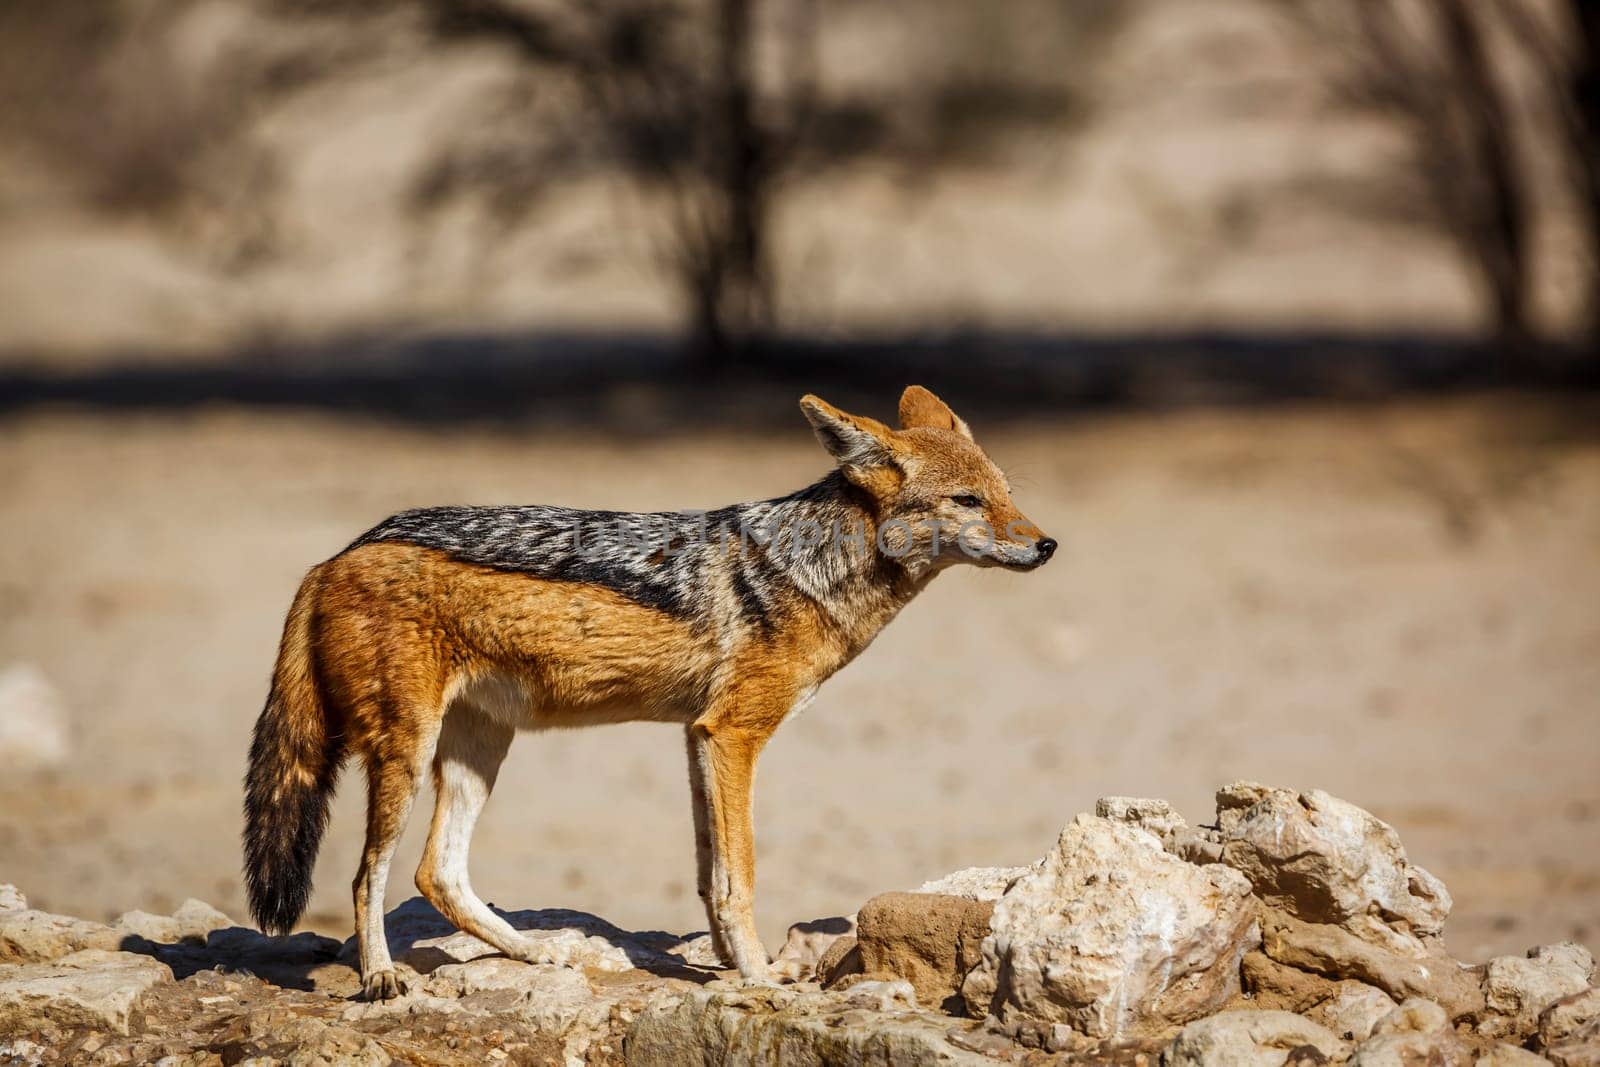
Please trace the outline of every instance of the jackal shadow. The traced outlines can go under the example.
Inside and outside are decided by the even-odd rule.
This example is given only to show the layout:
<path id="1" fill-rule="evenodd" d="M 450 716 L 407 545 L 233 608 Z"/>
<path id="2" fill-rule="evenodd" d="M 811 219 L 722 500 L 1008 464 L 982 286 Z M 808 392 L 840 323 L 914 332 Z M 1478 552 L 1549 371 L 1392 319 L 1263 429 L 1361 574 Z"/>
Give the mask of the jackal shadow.
<path id="1" fill-rule="evenodd" d="M 342 941 L 307 931 L 275 938 L 252 928 L 233 926 L 162 942 L 131 933 L 122 939 L 120 950 L 152 956 L 170 967 L 178 981 L 208 969 L 250 975 L 282 988 L 352 996 L 360 988 L 356 937 Z M 588 913 L 564 909 L 494 910 L 514 928 L 547 945 L 553 956 L 565 965 L 617 972 L 635 969 L 651 975 L 703 983 L 718 976 L 714 966 L 699 966 L 694 960 L 705 960 L 697 935 L 680 936 L 661 931 L 629 932 Z M 386 932 L 392 958 L 425 977 L 444 966 L 484 958 L 505 958 L 497 950 L 458 930 L 421 897 L 411 898 L 386 914 Z"/>

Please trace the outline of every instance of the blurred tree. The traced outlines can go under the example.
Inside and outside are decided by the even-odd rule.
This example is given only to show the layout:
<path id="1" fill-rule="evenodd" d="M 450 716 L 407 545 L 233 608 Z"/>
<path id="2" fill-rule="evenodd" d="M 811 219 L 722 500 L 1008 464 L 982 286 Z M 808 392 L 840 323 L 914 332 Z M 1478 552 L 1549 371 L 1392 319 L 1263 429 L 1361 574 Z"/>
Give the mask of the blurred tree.
<path id="1" fill-rule="evenodd" d="M 1578 28 L 1565 82 L 1567 105 L 1562 112 L 1567 121 L 1580 194 L 1586 202 L 1588 213 L 1590 261 L 1589 265 L 1588 340 L 1591 361 L 1600 361 L 1600 289 L 1600 4 L 1592 0 L 1572 0 L 1573 20 Z"/>
<path id="2" fill-rule="evenodd" d="M 1473 268 L 1485 297 L 1495 341 L 1509 369 L 1525 370 L 1535 357 L 1533 236 L 1541 208 L 1533 162 L 1543 155 L 1562 159 L 1574 201 L 1587 219 L 1585 354 L 1592 360 L 1600 309 L 1600 179 L 1596 154 L 1596 36 L 1600 31 L 1600 5 L 1590 0 L 1507 0 L 1492 5 L 1460 0 L 1297 0 L 1290 7 L 1322 42 L 1333 42 L 1342 60 L 1334 77 L 1343 98 L 1393 116 L 1410 137 L 1410 161 L 1425 191 L 1426 202 Z"/>
<path id="3" fill-rule="evenodd" d="M 182 10 L 170 5 L 120 3 L 115 0 L 80 0 L 66 4 L 43 0 L 6 0 L 0 7 L 0 133 L 38 152 L 93 205 L 112 214 L 165 218 L 200 201 L 214 203 L 227 197 L 220 184 L 245 180 L 240 158 L 249 152 L 233 132 L 264 80 L 255 69 L 185 71 L 172 61 L 171 37 Z M 230 173 L 218 180 L 213 173 L 225 169 Z"/>
<path id="4" fill-rule="evenodd" d="M 683 292 L 694 349 L 708 363 L 719 368 L 755 357 L 773 326 L 773 277 L 769 233 L 774 188 L 793 159 L 815 99 L 813 0 L 598 0 L 559 18 L 509 0 L 423 0 L 440 35 L 486 37 L 510 44 L 530 63 L 563 68 L 577 80 L 594 113 L 595 125 L 629 173 L 666 201 L 659 253 Z M 788 58 L 763 85 L 755 59 L 760 20 L 784 17 L 781 45 Z"/>
<path id="5" fill-rule="evenodd" d="M 864 73 L 859 67 L 824 90 L 818 72 L 823 12 L 835 28 L 856 13 L 855 0 L 599 0 L 582 5 L 533 5 L 520 0 L 419 0 L 439 38 L 493 40 L 512 47 L 533 72 L 565 74 L 579 87 L 585 102 L 585 129 L 644 199 L 643 226 L 655 236 L 657 256 L 680 293 L 694 350 L 713 368 L 756 360 L 775 330 L 779 287 L 772 238 L 773 213 L 786 182 L 800 175 L 861 158 L 898 162 L 908 179 L 925 179 L 947 165 L 993 166 L 1008 139 L 1023 131 L 1056 141 L 1085 117 L 1096 58 L 1126 19 L 1127 6 L 1116 0 L 1012 0 L 1002 11 L 961 0 L 880 3 L 873 25 L 893 27 L 894 53 Z M 556 161 L 533 154 L 517 166 L 493 169 L 509 202 L 525 198 Z"/>
<path id="6" fill-rule="evenodd" d="M 1540 78 L 1542 91 L 1556 118 L 1572 189 L 1585 214 L 1588 248 L 1585 341 L 1590 359 L 1600 361 L 1600 271 L 1600 3 L 1595 0 L 1557 0 L 1544 6 L 1510 0 L 1502 12 L 1514 37 L 1531 58 L 1533 71 Z"/>

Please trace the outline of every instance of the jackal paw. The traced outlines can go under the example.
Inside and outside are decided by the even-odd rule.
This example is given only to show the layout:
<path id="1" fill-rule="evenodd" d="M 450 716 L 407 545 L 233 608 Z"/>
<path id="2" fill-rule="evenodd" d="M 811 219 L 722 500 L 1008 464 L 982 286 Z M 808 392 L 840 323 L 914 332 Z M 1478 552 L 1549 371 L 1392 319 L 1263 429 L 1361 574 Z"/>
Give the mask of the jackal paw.
<path id="1" fill-rule="evenodd" d="M 769 968 L 769 976 L 775 981 L 781 984 L 791 984 L 802 980 L 807 977 L 807 968 L 801 961 L 794 959 L 781 959 L 773 962 Z"/>
<path id="2" fill-rule="evenodd" d="M 364 977 L 361 999 L 368 1001 L 386 1001 L 402 996 L 407 992 L 406 983 L 401 980 L 393 969 L 375 971 Z"/>
<path id="3" fill-rule="evenodd" d="M 798 981 L 800 977 L 798 964 L 794 961 L 785 961 L 772 964 L 755 973 L 740 976 L 732 981 L 737 988 L 753 989 L 762 988 L 775 988 Z"/>
<path id="4" fill-rule="evenodd" d="M 563 946 L 554 945 L 547 941 L 524 939 L 522 943 L 516 946 L 508 955 L 517 961 L 537 965 L 571 965 L 571 953 L 563 950 Z"/>

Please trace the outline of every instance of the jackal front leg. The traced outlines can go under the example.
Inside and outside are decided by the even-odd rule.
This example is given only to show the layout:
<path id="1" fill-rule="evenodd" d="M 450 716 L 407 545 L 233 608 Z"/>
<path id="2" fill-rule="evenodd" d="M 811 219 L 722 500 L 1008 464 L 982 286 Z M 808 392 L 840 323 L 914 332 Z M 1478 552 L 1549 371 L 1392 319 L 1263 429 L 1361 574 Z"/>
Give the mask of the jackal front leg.
<path id="1" fill-rule="evenodd" d="M 719 724 L 715 719 L 703 719 L 689 728 L 692 786 L 698 782 L 696 801 L 704 800 L 702 812 L 696 815 L 697 847 L 702 825 L 708 830 L 709 863 L 702 863 L 703 892 L 716 950 L 747 979 L 770 978 L 769 959 L 756 931 L 753 913 L 754 871 L 752 812 L 752 788 L 756 761 L 768 733 Z"/>
<path id="2" fill-rule="evenodd" d="M 685 731 L 689 780 L 696 852 L 697 890 L 707 914 L 708 927 L 713 950 L 723 967 L 734 966 L 733 957 L 723 937 L 715 911 L 712 893 L 713 875 L 713 818 L 707 768 L 709 757 L 705 734 L 691 725 Z"/>

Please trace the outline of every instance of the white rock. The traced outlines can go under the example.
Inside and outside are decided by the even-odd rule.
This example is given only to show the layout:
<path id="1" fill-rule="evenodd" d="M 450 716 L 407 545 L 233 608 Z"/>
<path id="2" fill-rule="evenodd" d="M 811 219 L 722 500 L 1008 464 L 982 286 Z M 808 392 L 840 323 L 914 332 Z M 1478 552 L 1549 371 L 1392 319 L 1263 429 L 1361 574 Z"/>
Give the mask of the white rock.
<path id="1" fill-rule="evenodd" d="M 1015 881 L 1030 871 L 1031 867 L 1021 866 L 1017 867 L 976 867 L 959 870 L 937 879 L 925 882 L 916 889 L 917 893 L 952 895 L 975 901 L 997 901 Z"/>
<path id="2" fill-rule="evenodd" d="M 566 999 L 573 995 L 580 995 L 586 1000 L 593 996 L 592 987 L 582 971 L 556 965 L 533 965 L 499 956 L 487 956 L 465 962 L 441 965 L 427 977 L 426 989 L 436 995 L 461 997 L 487 991 L 510 990 L 524 993 L 555 994 L 558 999 Z"/>
<path id="3" fill-rule="evenodd" d="M 826 918 L 791 924 L 785 942 L 774 958 L 774 966 L 791 979 L 808 979 L 816 975 L 818 963 L 830 947 L 842 937 L 854 936 L 856 929 L 856 919 L 854 915 Z"/>
<path id="4" fill-rule="evenodd" d="M 1454 1019 L 1482 1010 L 1481 977 L 1447 954 L 1438 938 L 1421 939 L 1392 930 L 1389 941 L 1376 941 L 1358 936 L 1342 926 L 1304 921 L 1265 905 L 1258 910 L 1265 954 L 1275 961 L 1335 980 L 1353 979 L 1379 988 L 1398 1000 L 1422 998 L 1442 1003 Z"/>
<path id="5" fill-rule="evenodd" d="M 89 948 L 113 950 L 119 947 L 124 935 L 103 924 L 31 909 L 17 910 L 0 910 L 0 962 L 38 962 L 54 960 L 80 950 Z"/>
<path id="6" fill-rule="evenodd" d="M 205 902 L 190 897 L 170 916 L 162 916 L 136 910 L 125 913 L 112 923 L 112 929 L 122 933 L 135 935 L 156 943 L 172 943 L 181 941 L 204 942 L 207 935 L 214 931 L 237 926 L 231 918 Z"/>
<path id="7" fill-rule="evenodd" d="M 1404 935 L 1431 936 L 1439 933 L 1452 905 L 1445 886 L 1429 872 L 1410 864 L 1396 830 L 1361 808 L 1317 790 L 1301 793 L 1249 783 L 1235 783 L 1217 792 L 1217 816 L 1222 846 L 1221 861 L 1247 875 L 1257 893 L 1267 902 L 1304 921 L 1342 926 L 1365 939 L 1388 942 L 1388 931 L 1376 929 L 1386 925 Z"/>
<path id="8" fill-rule="evenodd" d="M 15 664 L 0 672 L 0 768 L 13 771 L 47 769 L 60 766 L 70 755 L 70 741 L 66 716 L 58 692 L 36 668 L 27 664 Z"/>
<path id="9" fill-rule="evenodd" d="M 437 996 L 422 990 L 409 989 L 404 995 L 389 1000 L 373 1001 L 356 1001 L 348 1004 L 340 1013 L 340 1020 L 347 1022 L 360 1022 L 394 1017 L 427 1014 L 460 1014 L 462 1010 L 459 999 L 451 996 Z"/>
<path id="10" fill-rule="evenodd" d="M 1439 1004 L 1422 998 L 1409 998 L 1376 1024 L 1373 1034 L 1380 1035 L 1407 1033 L 1435 1033 L 1451 1030 L 1449 1016 Z"/>
<path id="11" fill-rule="evenodd" d="M 516 1005 L 518 1014 L 541 1029 L 554 1034 L 565 1034 L 573 1025 L 591 1014 L 605 1015 L 610 1007 L 603 1002 L 597 1004 L 594 991 L 582 973 L 568 968 L 556 968 L 554 973 L 547 975 L 536 985 L 528 989 Z"/>
<path id="12" fill-rule="evenodd" d="M 0 1037 L 0 1063 L 25 1065 L 42 1064 L 46 1062 L 46 1055 L 49 1050 L 44 1045 L 24 1037 Z"/>
<path id="13" fill-rule="evenodd" d="M 851 1005 L 870 1008 L 875 1011 L 884 1012 L 895 1010 L 916 1010 L 918 1006 L 916 991 L 909 982 L 901 980 L 868 980 L 858 982 L 848 988 L 845 995 Z"/>
<path id="14" fill-rule="evenodd" d="M 952 1018 L 938 1013 L 897 1006 L 881 1013 L 851 1001 L 854 990 L 824 993 L 802 987 L 774 989 L 729 989 L 715 982 L 679 995 L 656 999 L 643 1008 L 627 1035 L 626 1060 L 630 1067 L 681 1067 L 685 1064 L 717 1064 L 721 1067 L 837 1067 L 841 1065 L 938 1064 L 948 1067 L 995 1067 L 996 1060 L 956 1043 Z"/>
<path id="15" fill-rule="evenodd" d="M 1538 1026 L 1539 1041 L 1542 1045 L 1548 1046 L 1565 1041 L 1587 1025 L 1600 1020 L 1600 988 L 1589 988 L 1580 992 L 1564 997 L 1550 1005 L 1541 1013 Z"/>
<path id="16" fill-rule="evenodd" d="M 1499 1043 L 1479 1055 L 1474 1062 L 1474 1067 L 1548 1067 L 1549 1061 L 1543 1057 L 1519 1047 L 1503 1043 Z"/>
<path id="17" fill-rule="evenodd" d="M 1504 956 L 1493 959 L 1487 964 L 1483 985 L 1486 1009 L 1492 1013 L 1479 1026 L 1479 1032 L 1492 1036 L 1527 1037 L 1538 1028 L 1540 1015 L 1559 1000 L 1585 991 L 1595 973 L 1595 961 L 1587 949 L 1575 943 L 1565 942 L 1531 949 L 1525 957 Z"/>
<path id="18" fill-rule="evenodd" d="M 1063 830 L 1054 850 L 1012 886 L 996 905 L 980 961 L 964 982 L 962 994 L 972 1015 L 1017 1014 L 1047 1022 L 1063 1022 L 1092 1037 L 1107 1037 L 1166 1029 L 1214 1011 L 1239 991 L 1240 959 L 1259 942 L 1248 881 L 1237 872 L 1222 866 L 1196 866 L 1164 852 L 1158 839 L 1136 826 L 1081 814 Z"/>
<path id="19" fill-rule="evenodd" d="M 1306 1012 L 1307 1017 L 1325 1026 L 1344 1039 L 1360 1042 L 1366 1040 L 1372 1033 L 1378 1023 L 1396 1009 L 1397 1005 L 1388 994 L 1372 986 L 1348 984 L 1331 997 Z"/>
<path id="20" fill-rule="evenodd" d="M 174 980 L 169 968 L 152 958 L 135 954 L 92 949 L 77 952 L 52 962 L 0 966 L 0 1033 L 28 1032 L 46 1026 L 95 1028 L 126 1034 L 139 1015 L 139 1002 L 152 987 Z"/>
<path id="21" fill-rule="evenodd" d="M 1600 1019 L 1592 1019 L 1586 1023 L 1569 1032 L 1560 1041 L 1542 1045 L 1541 1051 L 1551 1062 L 1563 1067 L 1600 1067 Z"/>
<path id="22" fill-rule="evenodd" d="M 679 957 L 690 966 L 708 969 L 721 969 L 726 965 L 716 951 L 713 939 L 709 933 L 700 933 L 683 939 L 668 948 L 668 952 Z"/>
<path id="23" fill-rule="evenodd" d="M 1437 1004 L 1419 997 L 1407 1000 L 1377 1024 L 1372 1037 L 1358 1046 L 1346 1067 L 1416 1067 L 1420 1063 L 1432 1067 L 1471 1067 L 1473 1060 L 1471 1052 L 1456 1036 L 1445 1010 Z"/>
<path id="24" fill-rule="evenodd" d="M 639 966 L 682 966 L 683 958 L 669 955 L 666 950 L 679 942 L 670 935 L 654 932 L 628 933 L 590 914 L 561 909 L 501 913 L 503 917 L 546 957 L 541 962 L 608 972 L 623 972 Z M 495 948 L 455 928 L 421 897 L 412 897 L 387 914 L 385 927 L 392 958 L 425 975 L 444 965 L 464 962 L 499 953 Z M 351 937 L 341 951 L 341 958 L 352 962 L 357 956 L 357 940 Z"/>
<path id="25" fill-rule="evenodd" d="M 7 911 L 16 911 L 27 910 L 28 906 L 26 898 L 16 886 L 8 884 L 0 884 L 0 912 Z"/>
<path id="26" fill-rule="evenodd" d="M 376 1040 L 362 1033 L 331 1025 L 317 1018 L 301 1017 L 289 1020 L 271 1034 L 273 1042 L 289 1044 L 293 1049 L 282 1062 L 288 1067 L 386 1067 L 395 1061 Z"/>
<path id="27" fill-rule="evenodd" d="M 1162 1054 L 1163 1067 L 1282 1067 L 1290 1050 L 1309 1045 L 1316 1048 L 1321 1055 L 1329 1059 L 1343 1057 L 1347 1047 L 1329 1030 L 1300 1016 L 1282 1011 L 1241 1010 L 1224 1012 L 1187 1024 Z"/>
<path id="28" fill-rule="evenodd" d="M 1415 1067 L 1420 1064 L 1430 1067 L 1470 1067 L 1472 1060 L 1469 1052 L 1452 1035 L 1404 1033 L 1376 1036 L 1359 1045 L 1346 1063 L 1346 1067 Z"/>
<path id="29" fill-rule="evenodd" d="M 1101 817 L 1134 825 L 1151 832 L 1165 843 L 1189 827 L 1186 821 L 1163 799 L 1109 796 L 1097 799 L 1095 814 Z"/>

